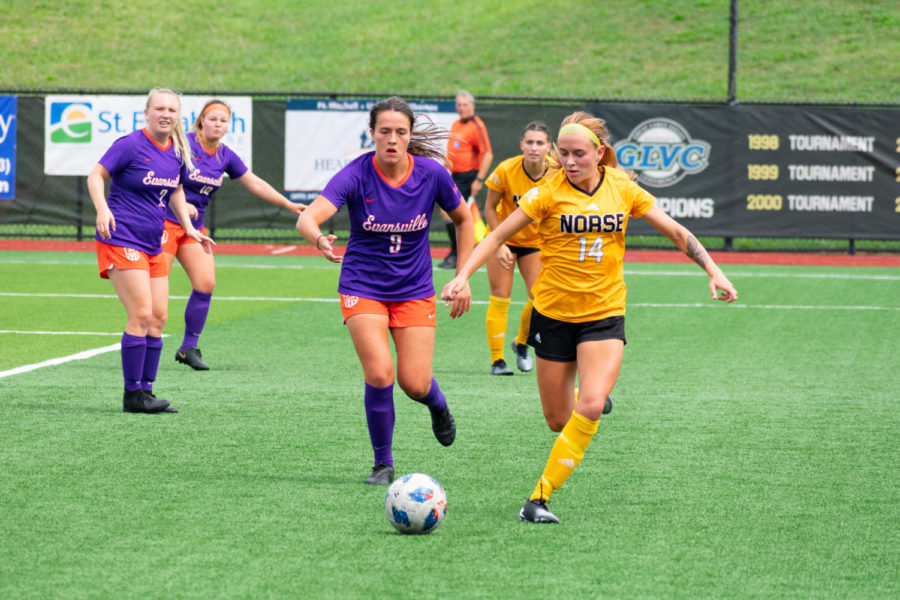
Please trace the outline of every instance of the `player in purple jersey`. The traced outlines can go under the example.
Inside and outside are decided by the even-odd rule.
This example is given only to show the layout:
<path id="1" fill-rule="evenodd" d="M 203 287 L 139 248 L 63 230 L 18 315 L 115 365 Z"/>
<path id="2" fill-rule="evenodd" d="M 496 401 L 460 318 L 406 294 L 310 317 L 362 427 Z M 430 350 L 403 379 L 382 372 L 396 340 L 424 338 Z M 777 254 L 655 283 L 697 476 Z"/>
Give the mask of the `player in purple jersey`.
<path id="1" fill-rule="evenodd" d="M 268 183 L 251 172 L 238 155 L 221 141 L 227 132 L 231 117 L 231 108 L 222 100 L 212 99 L 205 104 L 187 136 L 193 156 L 194 167 L 183 181 L 183 187 L 194 227 L 205 234 L 204 218 L 205 212 L 215 193 L 223 183 L 225 174 L 244 185 L 254 195 L 275 205 L 299 215 L 306 206 L 291 202 Z M 191 281 L 192 291 L 185 310 L 185 330 L 183 340 L 175 355 L 175 361 L 189 365 L 196 370 L 206 370 L 210 368 L 203 360 L 197 344 L 206 321 L 215 284 L 214 256 L 205 252 L 185 231 L 178 222 L 170 206 L 166 218 L 163 246 L 166 261 L 170 270 L 176 255 Z"/>
<path id="2" fill-rule="evenodd" d="M 152 387 L 156 377 L 162 345 L 161 337 L 167 314 L 168 292 L 168 267 L 162 257 L 161 243 L 167 203 L 184 227 L 187 235 L 201 244 L 208 253 L 213 240 L 194 229 L 190 220 L 181 182 L 192 166 L 190 150 L 180 122 L 180 98 L 169 89 L 153 89 L 148 95 L 145 113 L 146 127 L 116 140 L 87 177 L 87 186 L 96 211 L 96 245 L 101 278 L 109 278 L 127 313 L 127 322 L 121 343 L 121 352 L 124 383 L 123 410 L 127 412 L 178 412 L 167 400 L 154 396 Z M 106 179 L 111 179 L 109 197 L 105 193 Z"/>
<path id="3" fill-rule="evenodd" d="M 455 440 L 456 424 L 432 372 L 435 333 L 436 307 L 428 234 L 435 203 L 449 214 L 456 225 L 459 264 L 464 264 L 475 243 L 471 215 L 446 169 L 435 159 L 442 159 L 442 149 L 434 142 L 447 134 L 433 125 L 416 130 L 415 116 L 407 103 L 396 96 L 376 103 L 370 111 L 369 127 L 376 149 L 357 158 L 339 172 L 298 220 L 297 230 L 330 261 L 342 263 L 339 285 L 342 312 L 363 369 L 365 384 L 364 403 L 375 465 L 365 483 L 387 486 L 393 479 L 392 439 L 395 415 L 393 402 L 394 368 L 388 337 L 393 338 L 397 357 L 396 379 L 407 396 L 429 407 L 435 438 L 446 447 Z M 344 257 L 334 253 L 336 236 L 322 234 L 320 226 L 346 204 L 352 228 Z M 450 315 L 453 319 L 468 311 L 472 295 L 466 289 L 452 305 Z"/>

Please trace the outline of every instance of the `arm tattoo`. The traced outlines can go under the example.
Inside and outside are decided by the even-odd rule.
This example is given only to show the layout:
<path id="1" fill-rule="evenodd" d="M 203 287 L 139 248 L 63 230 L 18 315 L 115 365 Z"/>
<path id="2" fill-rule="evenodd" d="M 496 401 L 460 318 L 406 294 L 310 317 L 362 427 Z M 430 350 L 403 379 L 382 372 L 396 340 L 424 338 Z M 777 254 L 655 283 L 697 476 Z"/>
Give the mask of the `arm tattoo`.
<path id="1" fill-rule="evenodd" d="M 693 235 L 689 235 L 687 239 L 686 248 L 685 252 L 687 256 L 704 269 L 709 262 L 710 258 L 704 247 L 700 243 Z"/>

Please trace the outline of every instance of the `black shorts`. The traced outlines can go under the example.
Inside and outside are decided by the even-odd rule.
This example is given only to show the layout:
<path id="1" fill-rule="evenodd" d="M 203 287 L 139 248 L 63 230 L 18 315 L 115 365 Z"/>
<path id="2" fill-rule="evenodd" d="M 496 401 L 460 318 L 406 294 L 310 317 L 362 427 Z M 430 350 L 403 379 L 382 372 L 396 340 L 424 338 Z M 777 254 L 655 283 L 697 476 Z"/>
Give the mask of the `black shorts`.
<path id="1" fill-rule="evenodd" d="M 473 171 L 457 172 L 452 173 L 452 179 L 461 193 L 463 202 L 466 202 L 471 195 L 471 187 L 478 174 L 478 170 L 471 170 Z"/>
<path id="2" fill-rule="evenodd" d="M 543 359 L 558 362 L 574 362 L 577 357 L 577 345 L 582 342 L 612 339 L 621 339 L 625 344 L 625 316 L 616 316 L 594 321 L 575 323 L 560 321 L 540 314 L 536 309 L 532 313 L 528 345 L 533 347 L 537 356 Z"/>
<path id="3" fill-rule="evenodd" d="M 506 247 L 518 258 L 520 258 L 540 251 L 540 248 L 535 248 L 515 246 L 510 245 L 506 243 Z"/>

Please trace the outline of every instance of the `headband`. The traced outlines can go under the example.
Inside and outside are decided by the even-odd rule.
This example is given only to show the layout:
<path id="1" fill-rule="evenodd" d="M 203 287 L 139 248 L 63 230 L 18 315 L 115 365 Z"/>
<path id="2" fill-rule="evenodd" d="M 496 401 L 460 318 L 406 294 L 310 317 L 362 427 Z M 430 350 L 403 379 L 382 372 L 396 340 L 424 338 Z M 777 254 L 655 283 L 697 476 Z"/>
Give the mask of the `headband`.
<path id="1" fill-rule="evenodd" d="M 601 146 L 602 144 L 594 132 L 580 123 L 569 123 L 562 127 L 559 132 L 559 137 L 569 134 L 580 135 L 587 138 L 597 146 Z"/>
<path id="2" fill-rule="evenodd" d="M 201 117 L 214 108 L 219 107 L 223 108 L 230 116 L 231 112 L 229 107 L 223 103 L 219 102 L 213 102 L 207 106 L 201 111 Z"/>

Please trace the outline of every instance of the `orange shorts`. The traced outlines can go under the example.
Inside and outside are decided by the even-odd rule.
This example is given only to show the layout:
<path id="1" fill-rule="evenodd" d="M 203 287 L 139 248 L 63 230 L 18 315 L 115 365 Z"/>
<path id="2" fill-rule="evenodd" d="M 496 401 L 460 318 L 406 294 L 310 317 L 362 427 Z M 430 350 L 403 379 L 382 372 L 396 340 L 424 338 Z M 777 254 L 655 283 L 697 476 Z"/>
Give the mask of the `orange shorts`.
<path id="1" fill-rule="evenodd" d="M 195 240 L 187 236 L 185 230 L 179 223 L 168 220 L 165 220 L 165 226 L 162 238 L 162 248 L 164 253 L 173 255 L 177 254 L 178 247 L 187 244 L 195 244 L 200 243 Z M 207 230 L 204 226 L 200 232 L 207 236 Z"/>
<path id="2" fill-rule="evenodd" d="M 127 247 L 116 246 L 95 240 L 95 247 L 97 255 L 100 277 L 108 279 L 108 270 L 113 267 L 120 270 L 136 269 L 148 271 L 151 278 L 165 277 L 169 275 L 169 268 L 162 252 L 156 255 L 149 255 L 142 251 Z"/>
<path id="3" fill-rule="evenodd" d="M 424 299 L 388 302 L 340 294 L 340 300 L 344 323 L 353 315 L 362 314 L 372 314 L 389 316 L 388 328 L 421 327 L 436 327 L 436 296 Z"/>

